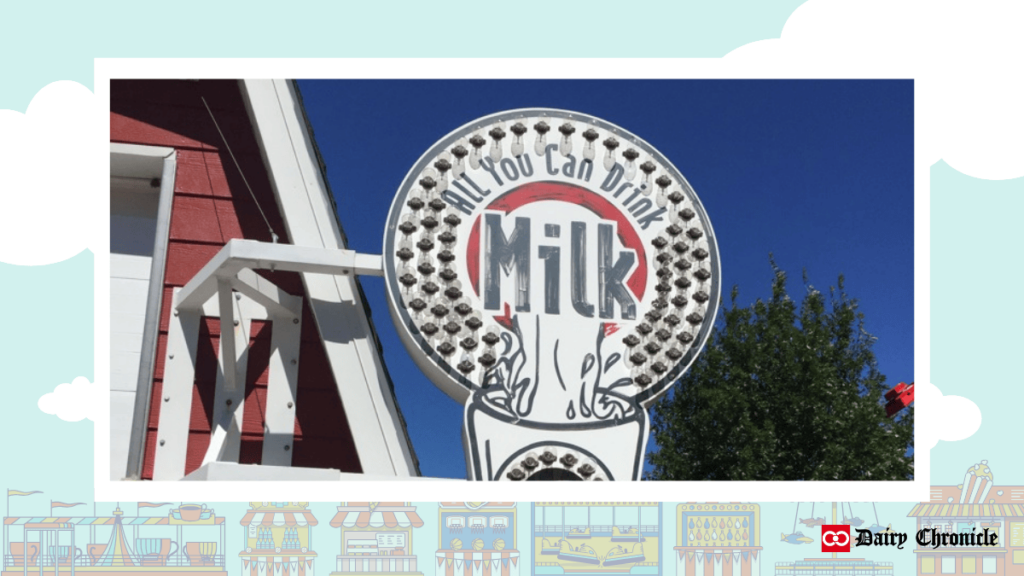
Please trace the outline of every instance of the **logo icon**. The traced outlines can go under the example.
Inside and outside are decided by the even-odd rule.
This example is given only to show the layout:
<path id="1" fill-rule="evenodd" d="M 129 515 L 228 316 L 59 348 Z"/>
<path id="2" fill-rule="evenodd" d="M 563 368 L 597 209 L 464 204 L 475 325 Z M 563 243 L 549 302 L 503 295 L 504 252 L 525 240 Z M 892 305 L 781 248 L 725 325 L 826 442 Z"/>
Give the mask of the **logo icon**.
<path id="1" fill-rule="evenodd" d="M 821 550 L 823 553 L 836 552 L 850 552 L 851 544 L 851 531 L 849 525 L 826 525 L 822 525 Z"/>

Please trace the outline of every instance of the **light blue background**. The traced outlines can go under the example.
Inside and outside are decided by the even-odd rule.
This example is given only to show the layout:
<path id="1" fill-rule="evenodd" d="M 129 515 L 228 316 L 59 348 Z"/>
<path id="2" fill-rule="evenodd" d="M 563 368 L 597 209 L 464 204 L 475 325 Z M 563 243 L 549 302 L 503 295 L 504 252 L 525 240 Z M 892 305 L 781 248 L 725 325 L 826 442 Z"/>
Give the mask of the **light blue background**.
<path id="1" fill-rule="evenodd" d="M 272 2 L 82 3 L 4 3 L 0 39 L 0 109 L 23 111 L 37 90 L 56 80 L 74 80 L 92 89 L 93 57 L 367 57 L 371 56 L 500 57 L 718 57 L 748 42 L 775 37 L 800 0 L 750 1 L 734 0 L 723 2 L 596 3 L 592 2 L 442 3 L 410 2 L 292 2 L 287 8 Z M 932 452 L 932 484 L 958 484 L 967 466 L 987 457 L 1000 485 L 1024 484 L 1024 464 L 1018 456 L 1020 443 L 1018 375 L 1012 368 L 1019 356 L 1021 310 L 1012 291 L 1021 281 L 1016 254 L 1020 214 L 1024 213 L 1024 180 L 986 181 L 964 176 L 940 161 L 931 169 L 932 235 L 932 381 L 946 394 L 964 395 L 980 405 L 983 426 L 972 438 L 956 443 L 941 442 Z M 92 254 L 85 252 L 66 261 L 41 268 L 0 264 L 0 359 L 4 368 L 4 401 L 0 405 L 4 487 L 46 492 L 42 495 L 13 499 L 13 513 L 44 514 L 47 499 L 91 502 L 92 442 L 89 422 L 68 423 L 39 411 L 35 403 L 42 394 L 81 375 L 93 379 Z M 816 545 L 798 547 L 781 544 L 771 534 L 791 532 L 794 504 L 765 504 L 761 543 L 769 545 L 762 565 L 767 575 L 773 562 L 813 556 Z M 910 532 L 913 524 L 905 517 L 912 504 L 879 504 L 882 523 Z M 228 541 L 241 545 L 243 504 L 215 504 L 218 513 L 229 517 Z M 334 505 L 317 504 L 316 542 L 338 544 L 337 530 L 327 526 Z M 428 575 L 436 537 L 432 531 L 416 538 L 423 569 Z M 911 562 L 912 553 L 878 552 L 867 557 L 878 560 Z M 336 548 L 316 546 L 321 552 L 318 574 L 330 569 Z M 665 504 L 664 529 L 674 533 L 674 505 Z M 421 505 L 421 514 L 429 527 L 436 518 L 436 505 Z M 665 565 L 670 567 L 674 534 L 665 535 Z M 528 533 L 529 504 L 520 505 L 520 527 Z M 875 521 L 864 504 L 854 509 L 869 525 Z M 0 195 L 29 192 L 1 189 Z"/>
<path id="2" fill-rule="evenodd" d="M 776 562 L 827 557 L 819 549 L 820 528 L 796 528 L 815 540 L 809 544 L 795 545 L 781 542 L 780 534 L 793 532 L 794 516 L 799 512 L 800 519 L 812 517 L 811 503 L 800 504 L 799 511 L 794 503 L 761 503 L 761 576 L 772 576 Z M 913 573 L 915 564 L 912 542 L 916 528 L 914 520 L 906 517 L 912 505 L 901 503 L 877 504 L 881 525 L 891 524 L 895 531 L 908 533 L 908 544 L 902 549 L 869 547 L 855 548 L 847 557 L 892 562 L 897 575 Z M 334 570 L 341 547 L 341 529 L 329 526 L 339 503 L 313 503 L 310 508 L 319 523 L 312 530 L 312 548 L 318 555 L 314 569 L 314 575 L 325 576 Z M 425 524 L 413 532 L 413 551 L 418 557 L 418 569 L 426 576 L 434 576 L 434 553 L 439 549 L 438 526 L 439 507 L 437 503 L 416 502 L 417 512 Z M 226 552 L 228 572 L 233 576 L 246 576 L 237 554 L 244 550 L 246 530 L 239 524 L 248 509 L 248 503 L 205 503 L 225 518 L 226 534 Z M 676 553 L 677 537 L 675 523 L 677 502 L 662 503 L 661 520 L 662 576 L 685 576 L 676 572 Z M 531 503 L 517 503 L 517 546 L 525 563 L 520 566 L 520 576 L 530 576 L 531 540 Z M 47 515 L 50 493 L 23 497 L 12 497 L 12 516 Z M 185 528 L 184 541 L 218 541 L 216 528 Z M 99 516 L 108 516 L 118 504 L 127 516 L 136 516 L 136 503 L 98 503 L 95 508 Z M 864 521 L 864 529 L 875 522 L 874 513 L 869 503 L 854 503 L 852 513 Z M 174 527 L 153 526 L 140 529 L 140 537 L 174 538 Z M 87 499 L 87 505 L 67 509 L 66 516 L 92 516 L 92 502 Z M 814 516 L 831 520 L 831 503 L 815 503 Z M 105 543 L 110 538 L 111 527 L 97 527 L 96 542 Z M 141 509 L 144 516 L 165 516 L 170 508 Z M 84 541 L 89 529 L 80 528 L 76 535 L 76 545 L 85 550 Z M 463 549 L 470 549 L 473 535 L 462 537 Z M 21 540 L 21 529 L 12 526 L 11 533 L 15 540 Z M 61 497 L 71 491 L 62 487 L 57 493 Z M 512 549 L 512 538 L 506 537 L 506 549 Z M 129 530 L 130 545 L 134 544 Z M 442 547 L 450 547 L 446 540 Z"/>

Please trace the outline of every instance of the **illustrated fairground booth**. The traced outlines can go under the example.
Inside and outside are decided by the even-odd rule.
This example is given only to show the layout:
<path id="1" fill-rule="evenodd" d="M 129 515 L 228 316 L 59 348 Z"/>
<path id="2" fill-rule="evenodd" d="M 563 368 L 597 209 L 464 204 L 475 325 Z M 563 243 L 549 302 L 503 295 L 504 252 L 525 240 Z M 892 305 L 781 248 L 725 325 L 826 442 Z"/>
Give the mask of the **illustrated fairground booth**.
<path id="1" fill-rule="evenodd" d="M 225 541 L 224 517 L 216 517 L 213 510 L 198 504 L 184 504 L 161 516 L 139 514 L 171 504 L 139 503 L 125 508 L 135 508 L 136 516 L 127 516 L 118 504 L 108 516 L 93 515 L 89 516 L 62 516 L 46 515 L 4 518 L 4 547 L 3 576 L 52 576 L 82 574 L 93 576 L 128 576 L 136 574 L 158 574 L 162 576 L 180 576 L 201 573 L 205 576 L 226 576 L 224 549 Z"/>
<path id="2" fill-rule="evenodd" d="M 661 524 L 661 508 L 658 502 L 625 502 L 621 503 L 595 502 L 568 503 L 562 502 L 541 502 L 533 504 L 533 575 L 630 574 L 655 575 L 661 574 L 660 542 Z"/>
<path id="3" fill-rule="evenodd" d="M 250 502 L 250 508 L 240 523 L 245 528 L 245 548 L 240 554 L 244 576 L 301 576 L 312 575 L 317 555 L 313 550 L 311 541 L 312 529 L 317 523 L 306 502 Z"/>
<path id="4" fill-rule="evenodd" d="M 762 550 L 760 542 L 760 508 L 758 504 L 742 503 L 691 503 L 678 504 L 676 511 L 676 544 L 675 548 L 676 576 L 759 576 Z M 809 576 L 818 572 L 807 572 Z"/>
<path id="5" fill-rule="evenodd" d="M 935 574 L 997 574 L 1007 576 L 1024 576 L 1024 485 L 995 484 L 994 470 L 985 459 L 967 468 L 958 485 L 931 485 L 929 501 L 914 505 L 908 516 L 916 519 L 916 528 L 923 538 L 914 549 L 918 575 Z M 948 540 L 955 534 L 959 536 L 958 544 L 936 546 L 932 543 L 944 537 Z M 985 533 L 995 536 L 995 541 L 990 545 L 980 536 Z"/>
<path id="6" fill-rule="evenodd" d="M 341 528 L 341 552 L 337 557 L 336 570 L 331 574 L 349 576 L 385 573 L 389 576 L 422 576 L 417 567 L 417 558 L 413 552 L 413 529 L 423 527 L 423 522 L 416 512 L 416 508 L 411 503 L 395 502 L 349 502 L 337 507 L 337 513 L 330 523 L 332 527 Z"/>
<path id="7" fill-rule="evenodd" d="M 516 542 L 516 506 L 514 502 L 441 502 L 439 508 L 439 548 L 435 557 L 435 576 L 520 576 L 520 554 Z"/>

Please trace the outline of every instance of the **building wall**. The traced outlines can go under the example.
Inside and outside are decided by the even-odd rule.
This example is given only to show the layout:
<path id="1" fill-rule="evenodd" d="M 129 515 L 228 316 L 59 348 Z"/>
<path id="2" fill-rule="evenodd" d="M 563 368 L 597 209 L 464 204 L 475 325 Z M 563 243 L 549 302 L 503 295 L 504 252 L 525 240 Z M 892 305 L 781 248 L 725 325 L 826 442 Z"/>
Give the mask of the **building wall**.
<path id="1" fill-rule="evenodd" d="M 933 554 L 921 553 L 918 557 L 918 574 L 937 575 L 947 574 L 964 575 L 979 574 L 996 574 L 1005 576 L 1016 575 L 1023 573 L 1020 569 L 1007 569 L 1005 553 L 986 553 L 978 551 L 968 552 L 958 552 L 945 548 L 942 552 Z M 995 572 L 983 572 L 984 562 L 985 557 L 995 559 Z M 943 571 L 942 561 L 944 557 L 953 559 L 953 572 Z"/>
<path id="2" fill-rule="evenodd" d="M 177 166 L 156 361 L 142 478 L 152 479 L 172 290 L 185 285 L 231 238 L 271 241 L 271 236 L 259 212 L 260 206 L 282 243 L 289 243 L 237 81 L 115 81 L 111 83 L 111 142 L 173 147 L 177 153 Z M 346 472 L 362 472 L 341 400 L 301 280 L 297 274 L 260 272 L 287 292 L 304 297 L 301 349 L 292 466 L 334 468 Z M 200 351 L 197 361 L 185 475 L 199 467 L 209 444 L 219 342 L 219 319 L 206 317 L 200 328 Z M 261 456 L 272 322 L 253 322 L 251 334 L 251 349 L 247 372 L 240 463 L 259 463 Z M 251 196 L 225 147 L 200 97 L 210 105 L 253 191 Z"/>

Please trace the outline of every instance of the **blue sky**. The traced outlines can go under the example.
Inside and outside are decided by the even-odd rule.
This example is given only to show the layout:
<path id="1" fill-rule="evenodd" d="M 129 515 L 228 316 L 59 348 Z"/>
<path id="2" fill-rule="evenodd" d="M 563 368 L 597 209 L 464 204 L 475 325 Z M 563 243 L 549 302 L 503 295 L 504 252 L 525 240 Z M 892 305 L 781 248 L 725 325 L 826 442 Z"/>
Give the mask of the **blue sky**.
<path id="1" fill-rule="evenodd" d="M 300 81 L 300 86 L 352 249 L 380 254 L 386 217 L 392 198 L 409 168 L 427 148 L 450 131 L 478 117 L 506 109 L 529 107 L 563 108 L 594 115 L 624 127 L 653 145 L 676 165 L 700 196 L 718 237 L 725 297 L 733 285 L 739 286 L 741 306 L 770 294 L 769 252 L 790 278 L 790 295 L 802 297 L 801 272 L 806 269 L 810 283 L 823 291 L 845 274 L 847 293 L 859 300 L 868 331 L 878 338 L 875 348 L 880 368 L 892 384 L 913 379 L 913 83 L 904 81 L 391 81 Z M 401 344 L 389 317 L 382 278 L 362 278 L 385 353 L 385 357 L 424 475 L 462 478 L 465 474 L 461 437 L 462 407 L 440 392 L 417 369 Z"/>

